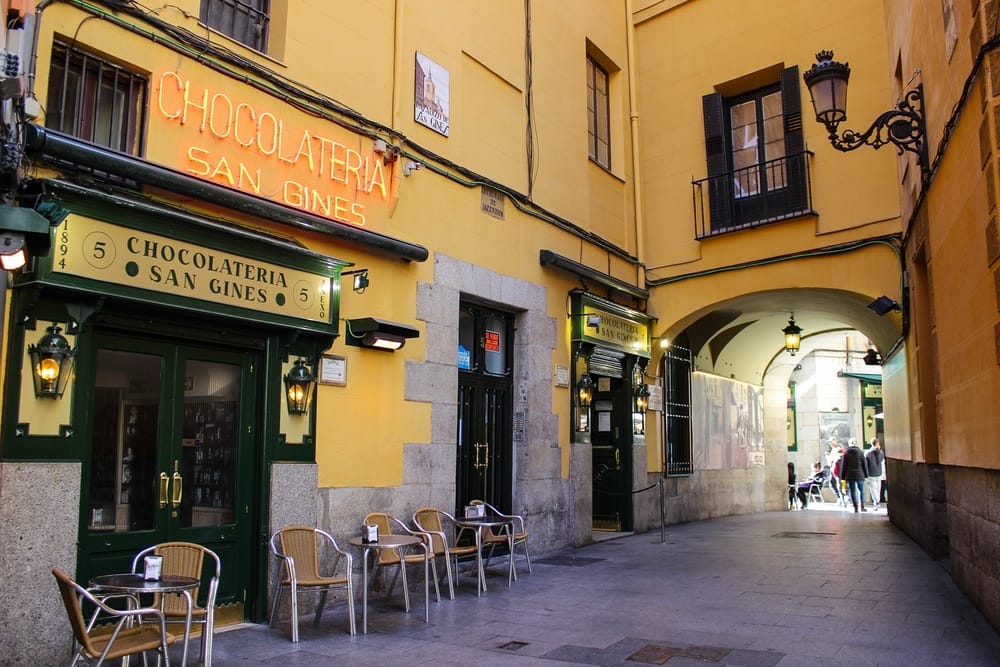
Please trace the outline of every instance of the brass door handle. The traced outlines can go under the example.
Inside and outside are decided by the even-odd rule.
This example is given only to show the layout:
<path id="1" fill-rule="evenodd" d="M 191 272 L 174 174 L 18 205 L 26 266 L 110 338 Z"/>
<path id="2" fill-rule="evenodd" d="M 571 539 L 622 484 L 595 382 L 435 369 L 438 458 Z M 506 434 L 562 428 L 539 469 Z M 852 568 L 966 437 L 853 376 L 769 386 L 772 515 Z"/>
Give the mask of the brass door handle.
<path id="1" fill-rule="evenodd" d="M 172 478 L 171 503 L 174 508 L 178 507 L 181 503 L 183 490 L 183 480 L 181 475 L 179 472 L 179 462 L 175 460 L 174 463 L 174 472 Z"/>
<path id="2" fill-rule="evenodd" d="M 488 468 L 489 464 L 488 459 L 489 454 L 488 451 L 488 444 L 483 444 L 477 443 L 474 445 L 475 451 L 475 458 L 474 467 L 475 469 Z M 485 454 L 486 462 L 480 462 L 480 450 L 485 449 Z"/>
<path id="3" fill-rule="evenodd" d="M 166 507 L 168 503 L 167 499 L 168 495 L 169 478 L 166 472 L 161 472 L 159 480 L 159 507 L 162 509 Z"/>
<path id="4" fill-rule="evenodd" d="M 172 486 L 171 503 L 174 508 L 178 507 L 181 503 L 183 488 L 183 482 L 182 477 L 179 472 L 174 472 L 172 480 Z"/>

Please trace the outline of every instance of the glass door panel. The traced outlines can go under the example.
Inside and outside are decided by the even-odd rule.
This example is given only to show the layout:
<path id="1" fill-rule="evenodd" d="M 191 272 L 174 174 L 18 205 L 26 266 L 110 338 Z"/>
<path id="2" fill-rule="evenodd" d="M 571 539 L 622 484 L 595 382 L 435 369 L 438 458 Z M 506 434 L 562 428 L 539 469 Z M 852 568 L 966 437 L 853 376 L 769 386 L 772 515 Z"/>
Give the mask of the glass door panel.
<path id="1" fill-rule="evenodd" d="M 235 486 L 238 436 L 237 427 L 241 367 L 235 365 L 190 359 L 185 363 L 183 422 L 181 442 L 182 498 L 178 520 L 181 528 L 228 525 L 234 523 Z"/>
<path id="2" fill-rule="evenodd" d="M 156 355 L 103 349 L 98 351 L 94 422 L 89 491 L 89 533 L 114 533 L 153 529 L 160 485 L 157 480 L 159 415 L 162 357 Z"/>

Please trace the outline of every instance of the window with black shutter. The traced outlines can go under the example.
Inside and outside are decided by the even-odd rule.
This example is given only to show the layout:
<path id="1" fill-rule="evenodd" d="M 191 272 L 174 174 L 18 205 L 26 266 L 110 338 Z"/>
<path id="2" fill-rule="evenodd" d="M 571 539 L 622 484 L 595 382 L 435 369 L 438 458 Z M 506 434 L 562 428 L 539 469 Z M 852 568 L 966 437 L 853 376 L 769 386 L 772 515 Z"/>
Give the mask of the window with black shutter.
<path id="1" fill-rule="evenodd" d="M 719 92 L 704 96 L 703 103 L 708 179 L 708 212 L 711 221 L 698 235 L 708 235 L 779 220 L 808 212 L 810 208 L 801 120 L 801 104 L 797 66 L 782 70 L 778 83 L 737 96 L 725 97 Z"/>

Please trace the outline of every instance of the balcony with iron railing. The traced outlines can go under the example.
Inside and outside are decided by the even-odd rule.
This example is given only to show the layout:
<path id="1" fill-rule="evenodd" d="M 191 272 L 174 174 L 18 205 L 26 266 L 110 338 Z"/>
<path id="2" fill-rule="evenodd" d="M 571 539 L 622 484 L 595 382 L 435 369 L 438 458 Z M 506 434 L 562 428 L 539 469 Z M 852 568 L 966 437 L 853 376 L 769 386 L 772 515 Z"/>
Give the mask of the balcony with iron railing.
<path id="1" fill-rule="evenodd" d="M 812 152 L 805 151 L 701 179 L 692 182 L 695 230 L 695 238 L 699 239 L 754 227 L 814 213 L 812 206 L 809 160 Z"/>

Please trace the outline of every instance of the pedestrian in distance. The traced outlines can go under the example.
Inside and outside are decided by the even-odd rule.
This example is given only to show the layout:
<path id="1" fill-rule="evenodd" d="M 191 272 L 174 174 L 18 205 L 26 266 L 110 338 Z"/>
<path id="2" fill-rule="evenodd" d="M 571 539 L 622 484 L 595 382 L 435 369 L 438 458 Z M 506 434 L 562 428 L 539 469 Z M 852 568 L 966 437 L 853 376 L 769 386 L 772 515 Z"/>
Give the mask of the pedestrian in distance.
<path id="1" fill-rule="evenodd" d="M 871 441 L 871 447 L 865 456 L 867 472 L 867 484 L 873 509 L 879 509 L 880 505 L 882 481 L 884 478 L 884 453 L 881 448 L 880 440 L 875 436 Z"/>
<path id="2" fill-rule="evenodd" d="M 787 464 L 788 476 L 788 510 L 794 510 L 796 506 L 795 504 L 797 479 L 796 475 L 794 462 L 789 461 Z"/>
<path id="3" fill-rule="evenodd" d="M 841 506 L 846 507 L 847 503 L 846 491 L 841 472 L 844 448 L 836 439 L 830 439 L 829 444 L 830 448 L 826 455 L 827 465 L 829 466 L 831 475 L 830 483 L 838 502 Z"/>
<path id="4" fill-rule="evenodd" d="M 810 492 L 813 485 L 817 485 L 821 488 L 827 481 L 827 472 L 823 471 L 821 464 L 818 460 L 812 464 L 811 470 L 812 472 L 811 476 L 796 483 L 796 494 L 802 509 L 807 509 Z"/>
<path id="5" fill-rule="evenodd" d="M 841 475 L 847 484 L 849 496 L 855 512 L 866 511 L 864 504 L 864 485 L 867 475 L 866 463 L 864 454 L 854 438 L 851 438 L 843 456 L 841 468 Z"/>

